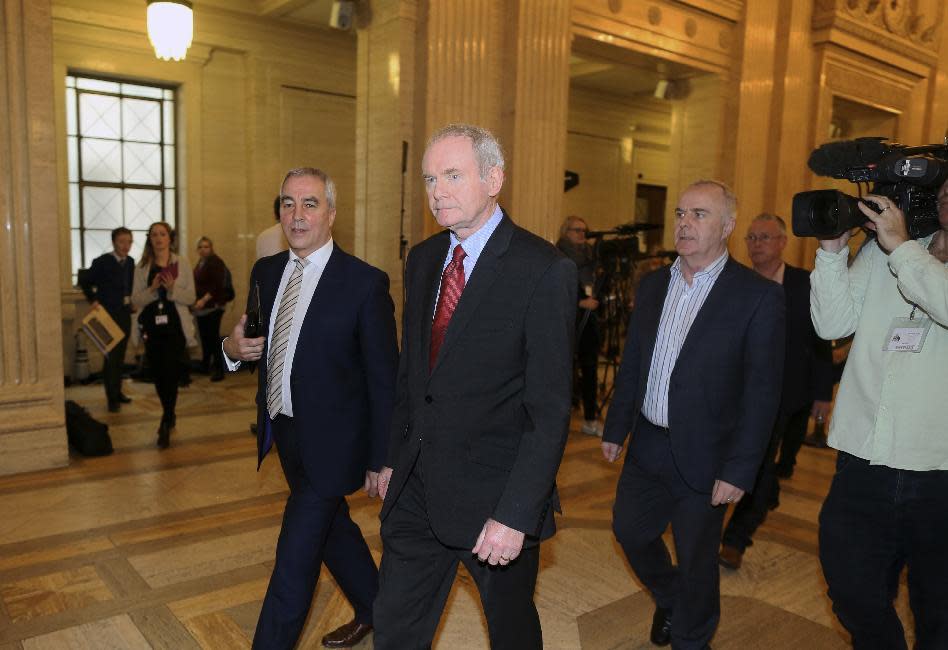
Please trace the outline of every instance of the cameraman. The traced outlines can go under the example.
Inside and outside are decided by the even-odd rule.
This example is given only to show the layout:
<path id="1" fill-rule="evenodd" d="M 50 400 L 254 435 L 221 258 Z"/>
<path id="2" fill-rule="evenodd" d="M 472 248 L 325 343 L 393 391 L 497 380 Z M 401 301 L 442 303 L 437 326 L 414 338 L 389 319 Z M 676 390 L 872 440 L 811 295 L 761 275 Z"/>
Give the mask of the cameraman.
<path id="1" fill-rule="evenodd" d="M 579 371 L 584 421 L 581 428 L 582 433 L 602 437 L 602 425 L 598 418 L 597 392 L 599 351 L 601 343 L 600 329 L 596 311 L 600 305 L 596 295 L 596 261 L 593 249 L 587 241 L 588 226 L 584 220 L 577 216 L 567 216 L 561 226 L 557 248 L 577 265 L 579 279 L 576 340 L 576 361 Z"/>
<path id="2" fill-rule="evenodd" d="M 819 544 L 820 559 L 836 616 L 851 634 L 855 650 L 867 648 L 907 648 L 902 626 L 893 606 L 903 566 L 908 565 L 908 584 L 918 649 L 948 648 L 948 380 L 948 181 L 938 190 L 939 230 L 930 236 L 911 241 L 902 211 L 886 196 L 869 195 L 865 199 L 878 207 L 878 214 L 863 203 L 858 204 L 878 237 L 862 247 L 851 266 L 847 267 L 849 233 L 820 243 L 811 280 L 811 312 L 817 333 L 826 340 L 856 334 L 843 375 L 829 434 L 829 445 L 839 450 L 834 478 L 820 515 Z"/>

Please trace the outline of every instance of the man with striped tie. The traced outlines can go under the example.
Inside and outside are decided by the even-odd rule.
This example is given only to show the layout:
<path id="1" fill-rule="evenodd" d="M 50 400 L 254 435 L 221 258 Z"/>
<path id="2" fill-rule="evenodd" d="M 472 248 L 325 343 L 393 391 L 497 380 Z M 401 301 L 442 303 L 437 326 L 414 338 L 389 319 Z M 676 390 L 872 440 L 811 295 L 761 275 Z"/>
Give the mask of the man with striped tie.
<path id="1" fill-rule="evenodd" d="M 615 461 L 631 432 L 628 454 L 617 487 L 613 528 L 632 568 L 654 597 L 657 606 L 651 630 L 651 642 L 683 649 L 708 648 L 719 619 L 718 542 L 727 505 L 738 502 L 753 485 L 772 431 L 780 396 L 784 343 L 784 300 L 782 287 L 729 258 L 726 242 L 736 223 L 736 198 L 726 186 L 716 181 L 697 181 L 684 190 L 675 209 L 675 243 L 679 258 L 671 265 L 644 276 L 637 293 L 622 360 L 601 443 L 606 460 Z M 677 566 L 673 566 L 662 535 L 670 523 L 675 539 Z"/>
<path id="2" fill-rule="evenodd" d="M 373 629 L 373 604 L 378 588 L 378 572 L 359 527 L 351 520 L 345 496 L 363 487 L 370 496 L 377 495 L 378 475 L 387 456 L 387 433 L 393 405 L 397 355 L 394 313 L 387 274 L 342 251 L 332 240 L 331 231 L 335 215 L 335 185 L 327 173 L 311 167 L 288 171 L 280 190 L 280 219 L 290 250 L 258 260 L 251 273 L 250 286 L 259 286 L 261 331 L 266 337 L 245 338 L 246 313 L 222 345 L 231 371 L 244 362 L 259 361 L 258 412 L 258 467 L 274 441 L 290 491 L 277 544 L 275 564 L 254 635 L 253 648 L 288 649 L 295 647 L 307 616 L 321 566 L 324 562 L 355 611 L 353 620 L 323 637 L 325 647 L 352 647 Z"/>

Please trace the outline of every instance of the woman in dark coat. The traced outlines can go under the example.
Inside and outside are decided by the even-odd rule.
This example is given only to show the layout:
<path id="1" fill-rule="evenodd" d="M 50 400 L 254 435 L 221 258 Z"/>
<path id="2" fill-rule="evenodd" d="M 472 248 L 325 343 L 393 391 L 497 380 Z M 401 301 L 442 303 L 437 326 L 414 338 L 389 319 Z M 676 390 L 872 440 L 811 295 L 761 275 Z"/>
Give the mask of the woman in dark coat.
<path id="1" fill-rule="evenodd" d="M 221 347 L 220 326 L 226 303 L 233 298 L 228 281 L 228 270 L 222 259 L 214 253 L 213 244 L 209 238 L 203 237 L 197 242 L 198 262 L 194 269 L 194 282 L 197 299 L 192 310 L 196 318 L 202 347 L 202 370 L 211 375 L 211 381 L 219 381 L 223 379 L 224 373 Z"/>

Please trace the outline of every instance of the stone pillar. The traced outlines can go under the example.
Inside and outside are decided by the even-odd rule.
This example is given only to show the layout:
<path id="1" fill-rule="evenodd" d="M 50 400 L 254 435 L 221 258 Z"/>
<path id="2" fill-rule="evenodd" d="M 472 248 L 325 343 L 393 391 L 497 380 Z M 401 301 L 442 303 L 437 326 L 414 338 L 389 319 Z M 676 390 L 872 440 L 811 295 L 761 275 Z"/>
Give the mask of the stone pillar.
<path id="1" fill-rule="evenodd" d="M 60 260 L 58 236 L 55 149 L 55 128 L 52 77 L 52 27 L 49 0 L 1 0 L 0 5 L 0 50 L 5 65 L 0 66 L 0 105 L 6 118 L 0 121 L 0 307 L 0 475 L 64 465 L 69 461 L 64 422 L 63 360 L 61 350 L 61 312 L 58 281 Z"/>
<path id="2" fill-rule="evenodd" d="M 391 292 L 400 311 L 403 278 L 400 239 L 403 229 L 405 241 L 412 241 L 412 200 L 420 186 L 419 153 L 414 151 L 416 59 L 418 24 L 418 0 L 373 0 L 365 13 L 358 16 L 358 35 L 356 121 L 356 187 L 355 254 L 389 273 Z M 403 141 L 408 147 L 403 162 Z"/>
<path id="3" fill-rule="evenodd" d="M 427 135 L 449 122 L 469 122 L 489 128 L 500 138 L 507 155 L 507 177 L 500 201 L 518 223 L 546 238 L 554 236 L 561 213 L 569 77 L 570 21 L 568 0 L 473 0 L 469 2 L 426 2 L 422 0 L 374 0 L 359 18 L 363 22 L 359 31 L 358 144 L 359 211 L 357 241 L 364 242 L 365 249 L 355 249 L 391 273 L 400 266 L 391 254 L 397 250 L 401 188 L 401 141 L 410 143 L 405 184 L 407 222 L 404 229 L 411 245 L 439 229 L 428 212 L 420 179 L 420 164 Z"/>
<path id="4" fill-rule="evenodd" d="M 570 3 L 565 0 L 520 0 L 510 13 L 512 22 L 506 42 L 516 57 L 507 70 L 513 73 L 505 76 L 504 123 L 511 130 L 501 131 L 508 150 L 508 180 L 511 198 L 508 208 L 518 224 L 547 239 L 556 240 L 563 201 L 569 83 L 570 30 Z"/>

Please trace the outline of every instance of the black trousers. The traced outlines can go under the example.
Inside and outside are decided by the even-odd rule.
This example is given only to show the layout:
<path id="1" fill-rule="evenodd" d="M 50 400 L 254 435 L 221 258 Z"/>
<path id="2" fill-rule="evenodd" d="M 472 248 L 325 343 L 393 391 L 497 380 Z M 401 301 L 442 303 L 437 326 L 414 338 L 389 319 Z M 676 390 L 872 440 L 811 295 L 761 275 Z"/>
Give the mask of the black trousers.
<path id="1" fill-rule="evenodd" d="M 154 338 L 147 340 L 145 344 L 146 356 L 154 378 L 154 385 L 162 407 L 164 419 L 174 420 L 179 381 L 182 370 L 181 355 L 185 353 L 185 338 L 180 332 L 160 339 Z"/>
<path id="2" fill-rule="evenodd" d="M 698 493 L 686 484 L 677 470 L 667 431 L 659 428 L 640 417 L 618 484 L 613 516 L 613 530 L 634 572 L 651 593 L 659 607 L 673 610 L 672 643 L 675 649 L 704 648 L 714 635 L 720 616 L 718 546 L 726 507 L 711 505 L 711 493 Z M 678 564 L 674 567 L 662 536 L 671 523 Z"/>
<path id="3" fill-rule="evenodd" d="M 810 415 L 812 408 L 812 403 L 808 403 L 806 406 L 791 414 L 785 426 L 780 444 L 779 458 L 776 462 L 777 467 L 789 473 L 794 469 L 796 458 L 806 436 Z"/>
<path id="4" fill-rule="evenodd" d="M 102 372 L 103 382 L 108 404 L 111 406 L 119 403 L 119 399 L 121 395 L 121 386 L 122 372 L 131 326 L 131 316 L 127 309 L 122 309 L 118 312 L 108 312 L 126 335 L 104 358 Z"/>
<path id="5" fill-rule="evenodd" d="M 819 517 L 819 555 L 834 611 L 842 624 L 850 632 L 855 650 L 890 650 L 907 648 L 903 628 L 893 606 L 902 569 L 907 565 L 909 598 L 914 619 L 917 650 L 948 649 L 948 470 L 910 471 L 875 465 L 842 451 L 838 453 L 835 475 Z"/>
<path id="6" fill-rule="evenodd" d="M 539 562 L 539 545 L 524 548 L 518 558 L 505 567 L 482 564 L 469 548 L 452 548 L 441 544 L 430 527 L 425 503 L 423 475 L 419 458 L 393 508 L 382 523 L 381 532 L 383 544 L 379 591 L 375 606 L 374 647 L 378 650 L 413 650 L 430 648 L 459 564 L 463 563 L 477 586 L 486 617 L 492 650 L 540 650 L 543 646 L 539 617 L 533 599 Z"/>
<path id="7" fill-rule="evenodd" d="M 221 347 L 220 325 L 222 320 L 223 310 L 217 309 L 204 315 L 196 317 L 202 348 L 202 369 L 208 373 L 223 372 L 223 363 Z"/>
<path id="8" fill-rule="evenodd" d="M 753 543 L 752 538 L 756 530 L 765 520 L 771 503 L 779 493 L 779 483 L 775 474 L 775 457 L 780 443 L 784 438 L 790 416 L 779 414 L 774 427 L 768 449 L 765 455 L 754 484 L 753 490 L 738 502 L 724 532 L 722 539 L 723 544 L 735 547 L 742 552 Z"/>
<path id="9" fill-rule="evenodd" d="M 378 572 L 360 528 L 352 520 L 344 496 L 318 494 L 313 491 L 299 453 L 298 438 L 306 433 L 294 430 L 293 419 L 280 415 L 273 422 L 273 433 L 282 467 L 290 489 L 277 546 L 274 567 L 257 624 L 252 647 L 261 650 L 289 650 L 295 647 L 306 621 L 322 565 L 327 568 L 354 609 L 356 622 L 373 624 L 372 605 L 378 590 Z"/>
<path id="10" fill-rule="evenodd" d="M 580 377 L 580 382 L 584 419 L 589 420 L 594 420 L 598 418 L 597 386 L 598 378 L 598 364 L 600 340 L 597 318 L 595 314 L 591 314 L 581 331 L 578 332 L 576 347 L 576 359 Z M 586 310 L 580 310 L 580 314 L 584 314 Z M 581 316 L 577 322 L 581 324 Z"/>

